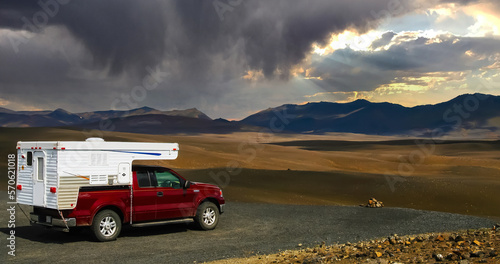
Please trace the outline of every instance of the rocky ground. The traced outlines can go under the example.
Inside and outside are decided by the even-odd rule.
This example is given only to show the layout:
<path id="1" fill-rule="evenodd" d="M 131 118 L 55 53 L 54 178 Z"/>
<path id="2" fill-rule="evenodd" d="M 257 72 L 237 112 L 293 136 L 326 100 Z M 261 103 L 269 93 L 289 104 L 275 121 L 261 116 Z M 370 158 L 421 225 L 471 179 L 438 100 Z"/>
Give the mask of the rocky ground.
<path id="1" fill-rule="evenodd" d="M 410 236 L 399 236 L 395 234 L 386 238 L 356 243 L 350 243 L 328 246 L 324 244 L 312 248 L 284 251 L 273 255 L 259 256 L 243 259 L 236 259 L 219 261 L 218 263 L 340 263 L 446 263 L 500 263 L 500 224 L 490 229 L 479 229 L 448 233 L 434 233 Z M 299 243 L 298 247 L 303 246 Z"/>

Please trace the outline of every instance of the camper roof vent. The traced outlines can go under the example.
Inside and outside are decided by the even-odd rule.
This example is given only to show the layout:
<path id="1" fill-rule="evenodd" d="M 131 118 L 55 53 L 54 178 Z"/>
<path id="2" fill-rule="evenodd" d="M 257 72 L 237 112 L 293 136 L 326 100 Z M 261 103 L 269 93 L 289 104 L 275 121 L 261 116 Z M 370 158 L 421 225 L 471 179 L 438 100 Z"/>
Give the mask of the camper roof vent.
<path id="1" fill-rule="evenodd" d="M 97 137 L 91 137 L 89 138 L 88 139 L 87 137 L 86 142 L 104 142 L 105 140 L 101 138 Z"/>

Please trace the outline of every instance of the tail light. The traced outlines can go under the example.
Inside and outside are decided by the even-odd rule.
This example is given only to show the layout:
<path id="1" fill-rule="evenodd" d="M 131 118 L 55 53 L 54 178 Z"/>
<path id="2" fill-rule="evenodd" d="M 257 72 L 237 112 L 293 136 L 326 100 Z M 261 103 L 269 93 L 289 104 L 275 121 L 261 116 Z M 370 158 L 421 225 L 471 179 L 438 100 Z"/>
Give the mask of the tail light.
<path id="1" fill-rule="evenodd" d="M 17 185 L 17 190 L 22 190 L 22 185 Z"/>
<path id="2" fill-rule="evenodd" d="M 56 187 L 50 187 L 50 192 L 52 193 L 56 193 Z"/>

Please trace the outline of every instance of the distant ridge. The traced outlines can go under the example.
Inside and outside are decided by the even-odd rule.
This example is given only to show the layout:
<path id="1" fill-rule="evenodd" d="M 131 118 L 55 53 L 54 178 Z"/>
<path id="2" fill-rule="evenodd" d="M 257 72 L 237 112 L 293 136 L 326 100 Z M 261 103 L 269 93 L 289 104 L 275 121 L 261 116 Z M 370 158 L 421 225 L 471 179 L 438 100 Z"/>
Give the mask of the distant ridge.
<path id="1" fill-rule="evenodd" d="M 478 93 L 461 95 L 449 101 L 433 105 L 424 105 L 412 107 L 406 107 L 396 104 L 384 102 L 380 103 L 373 103 L 362 99 L 347 103 L 315 102 L 302 105 L 286 104 L 278 107 L 266 109 L 241 120 L 240 123 L 256 126 L 267 127 L 280 115 L 286 114 L 288 118 L 283 130 L 298 133 L 313 133 L 342 132 L 387 135 L 401 134 L 422 135 L 436 129 L 440 129 L 445 132 L 467 129 L 481 129 L 485 132 L 500 133 L 500 96 L 487 95 Z"/>
<path id="2" fill-rule="evenodd" d="M 137 109 L 127 110 L 116 110 L 100 111 L 76 113 L 72 113 L 60 108 L 53 111 L 15 111 L 4 108 L 0 108 L 0 127 L 43 127 L 66 126 L 78 126 L 98 122 L 102 120 L 121 118 L 121 119 L 133 116 L 138 116 L 154 114 L 156 115 L 175 116 L 206 120 L 212 120 L 207 115 L 195 108 L 180 110 L 161 111 L 148 107 L 142 107 Z"/>
<path id="3" fill-rule="evenodd" d="M 433 105 L 423 105 L 412 107 L 405 107 L 398 104 L 384 102 L 376 103 L 361 99 L 346 103 L 320 102 L 311 102 L 303 105 L 287 104 L 264 110 L 238 121 L 230 121 L 220 118 L 213 120 L 202 112 L 195 108 L 180 110 L 161 111 L 150 107 L 143 107 L 125 111 L 112 110 L 77 113 L 71 113 L 63 109 L 57 109 L 53 111 L 15 111 L 0 107 L 0 127 L 56 127 L 67 126 L 85 128 L 100 129 L 100 123 L 104 120 L 111 120 L 113 125 L 111 130 L 129 132 L 155 134 L 180 133 L 227 133 L 241 131 L 259 131 L 265 128 L 275 132 L 308 133 L 318 134 L 332 132 L 360 133 L 374 135 L 399 135 L 430 136 L 437 129 L 443 133 L 479 133 L 500 136 L 500 96 L 496 96 L 476 93 L 461 95 L 451 100 Z"/>

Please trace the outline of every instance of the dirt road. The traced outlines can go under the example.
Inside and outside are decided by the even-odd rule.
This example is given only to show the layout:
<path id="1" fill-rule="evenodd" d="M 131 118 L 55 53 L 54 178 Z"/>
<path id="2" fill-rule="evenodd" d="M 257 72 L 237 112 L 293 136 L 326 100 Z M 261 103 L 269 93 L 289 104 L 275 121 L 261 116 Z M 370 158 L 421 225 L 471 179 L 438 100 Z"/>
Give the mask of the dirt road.
<path id="1" fill-rule="evenodd" d="M 400 235 L 484 227 L 491 227 L 494 223 L 484 218 L 444 213 L 397 208 L 373 209 L 349 206 L 317 206 L 229 203 L 216 230 L 210 231 L 198 231 L 186 225 L 170 225 L 135 228 L 125 227 L 117 241 L 105 243 L 93 242 L 89 233 L 64 233 L 29 225 L 26 218 L 18 208 L 16 212 L 15 244 L 16 246 L 15 257 L 8 256 L 6 244 L 9 231 L 7 207 L 5 192 L 1 192 L 0 240 L 1 240 L 0 262 L 33 263 L 90 263 L 94 262 L 125 263 L 192 263 L 232 257 L 243 257 L 258 253 L 271 253 L 283 249 L 297 248 L 299 243 L 306 247 L 321 243 L 333 244 L 338 242 L 357 241 L 387 236 L 396 233 Z"/>

